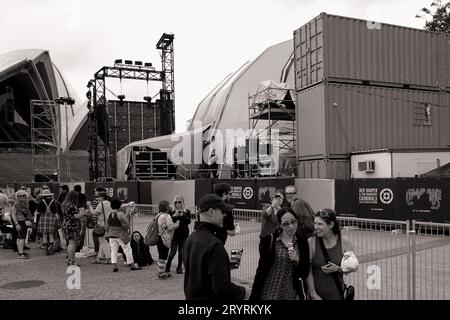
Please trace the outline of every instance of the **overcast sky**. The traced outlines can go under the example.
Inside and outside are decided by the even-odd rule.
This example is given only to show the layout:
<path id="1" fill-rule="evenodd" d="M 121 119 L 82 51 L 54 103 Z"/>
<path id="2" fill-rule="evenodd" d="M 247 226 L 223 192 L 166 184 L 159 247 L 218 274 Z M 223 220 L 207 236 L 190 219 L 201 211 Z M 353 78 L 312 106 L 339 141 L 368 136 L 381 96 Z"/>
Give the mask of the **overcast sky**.
<path id="1" fill-rule="evenodd" d="M 49 50 L 52 59 L 75 90 L 81 100 L 85 100 L 86 84 L 96 71 L 105 65 L 112 65 L 116 58 L 152 62 L 157 70 L 161 70 L 161 59 L 155 45 L 163 33 L 174 33 L 175 70 L 176 132 L 186 130 L 186 121 L 192 117 L 198 104 L 223 78 L 246 62 L 253 59 L 269 46 L 291 39 L 294 30 L 298 28 L 322 12 L 418 28 L 423 28 L 424 21 L 414 17 L 421 8 L 430 4 L 432 0 L 336 0 L 332 1 L 316 0 L 188 0 L 127 0 L 0 0 L 0 53 L 21 49 L 35 48 Z M 122 93 L 126 95 L 126 99 L 141 101 L 147 93 L 146 83 L 139 81 L 127 81 L 122 83 Z M 121 93 L 119 81 L 107 80 L 107 85 L 116 95 Z M 154 96 L 162 85 L 157 81 L 148 87 L 149 95 Z"/>

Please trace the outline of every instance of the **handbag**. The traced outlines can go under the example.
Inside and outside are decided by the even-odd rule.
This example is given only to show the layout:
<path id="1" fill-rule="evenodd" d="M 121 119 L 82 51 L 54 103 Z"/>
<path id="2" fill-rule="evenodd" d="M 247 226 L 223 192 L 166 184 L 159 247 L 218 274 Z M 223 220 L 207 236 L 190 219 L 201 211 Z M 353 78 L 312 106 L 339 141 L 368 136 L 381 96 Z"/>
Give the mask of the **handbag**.
<path id="1" fill-rule="evenodd" d="M 85 216 L 86 222 L 85 220 L 86 226 L 86 228 L 90 229 L 94 229 L 95 227 L 95 222 L 93 218 L 89 216 Z"/>
<path id="2" fill-rule="evenodd" d="M 355 293 L 354 288 L 353 286 L 347 286 L 344 282 L 344 288 L 342 288 L 340 281 L 336 272 L 335 271 L 332 275 L 339 292 L 340 292 L 341 296 L 344 301 L 353 301 Z M 323 239 L 319 237 L 319 243 L 325 258 L 326 262 L 330 264 L 331 260 L 327 251 L 324 244 Z"/>
<path id="3" fill-rule="evenodd" d="M 98 221 L 97 221 L 94 226 L 93 231 L 94 234 L 99 237 L 103 237 L 105 235 L 106 231 L 106 227 L 99 224 Z M 101 202 L 102 206 L 102 210 L 104 218 L 104 222 L 106 223 L 106 220 L 104 210 L 103 202 Z"/>

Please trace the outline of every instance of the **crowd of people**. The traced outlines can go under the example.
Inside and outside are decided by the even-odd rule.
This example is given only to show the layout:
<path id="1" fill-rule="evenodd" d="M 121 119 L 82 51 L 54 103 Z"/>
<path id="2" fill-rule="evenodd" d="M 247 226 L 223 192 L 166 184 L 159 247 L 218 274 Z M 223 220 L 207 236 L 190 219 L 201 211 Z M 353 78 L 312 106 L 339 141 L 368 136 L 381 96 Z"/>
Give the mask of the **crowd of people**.
<path id="1" fill-rule="evenodd" d="M 214 194 L 204 195 L 199 202 L 196 222 L 190 235 L 191 214 L 181 195 L 176 195 L 172 203 L 160 200 L 156 219 L 158 230 L 157 252 L 158 278 L 164 280 L 172 277 L 171 268 L 174 257 L 177 253 L 176 274 L 184 274 L 184 291 L 187 299 L 237 300 L 241 299 L 260 300 L 344 300 L 344 274 L 356 271 L 355 267 L 342 268 L 345 252 L 353 252 L 352 244 L 341 234 L 335 212 L 331 209 L 325 209 L 315 212 L 308 203 L 299 197 L 295 185 L 276 191 L 270 203 L 262 208 L 259 248 L 259 259 L 252 287 L 248 288 L 233 283 L 231 277 L 230 258 L 225 248 L 227 238 L 236 234 L 233 212 L 233 208 L 230 204 L 231 186 L 222 182 L 214 186 Z M 111 263 L 113 272 L 119 271 L 117 255 L 121 254 L 125 263 L 134 271 L 155 263 L 144 240 L 145 236 L 136 231 L 130 234 L 130 218 L 136 208 L 134 202 L 124 203 L 117 199 L 110 199 L 103 187 L 96 187 L 94 200 L 90 203 L 78 184 L 71 192 L 64 184 L 56 197 L 46 185 L 32 197 L 25 186 L 9 197 L 0 192 L 0 210 L 11 204 L 10 227 L 5 227 L 5 216 L 2 220 L 2 233 L 11 233 L 11 241 L 5 243 L 5 247 L 18 251 L 18 259 L 27 259 L 25 240 L 28 235 L 30 241 L 38 239 L 46 255 L 53 255 L 56 251 L 67 250 L 67 265 L 80 265 L 76 260 L 76 252 L 82 249 L 87 227 L 93 230 L 95 258 L 92 262 L 96 264 Z M 30 227 L 34 232 L 28 234 Z"/>
<path id="2" fill-rule="evenodd" d="M 226 219 L 233 220 L 231 207 L 217 195 L 206 195 L 200 199 L 198 206 L 199 214 L 199 222 L 194 233 L 187 238 L 185 245 L 184 261 L 186 268 L 184 283 L 185 297 L 190 300 L 240 300 L 248 298 L 253 301 L 266 300 L 344 300 L 345 284 L 343 278 L 344 274 L 356 271 L 358 262 L 346 263 L 345 254 L 350 252 L 354 255 L 352 244 L 341 235 L 338 221 L 335 212 L 331 209 L 321 210 L 315 213 L 309 204 L 298 196 L 296 186 L 289 186 L 282 190 L 277 190 L 271 202 L 262 209 L 261 219 L 262 219 L 259 248 L 259 260 L 252 287 L 248 288 L 233 283 L 231 279 L 230 260 L 218 231 L 224 227 Z"/>

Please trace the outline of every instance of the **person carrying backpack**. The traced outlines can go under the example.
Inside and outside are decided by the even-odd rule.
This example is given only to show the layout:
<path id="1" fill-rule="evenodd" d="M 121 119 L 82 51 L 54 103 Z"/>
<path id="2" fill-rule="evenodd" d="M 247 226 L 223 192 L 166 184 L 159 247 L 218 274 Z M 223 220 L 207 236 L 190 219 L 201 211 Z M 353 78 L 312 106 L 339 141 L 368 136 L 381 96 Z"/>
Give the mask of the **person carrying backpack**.
<path id="1" fill-rule="evenodd" d="M 180 221 L 173 222 L 172 218 L 169 213 L 169 202 L 164 200 L 159 202 L 159 212 L 157 219 L 159 233 L 157 246 L 159 258 L 158 263 L 159 270 L 158 277 L 160 279 L 167 279 L 172 276 L 170 272 L 165 272 L 166 263 L 174 232 L 175 229 L 179 227 Z"/>
<path id="2" fill-rule="evenodd" d="M 117 256 L 119 248 L 121 246 L 123 251 L 126 256 L 126 260 L 131 270 L 139 270 L 141 269 L 134 261 L 130 244 L 130 237 L 128 232 L 129 226 L 129 222 L 124 213 L 118 211 L 122 204 L 121 200 L 116 199 L 111 200 L 111 206 L 112 212 L 108 216 L 106 220 L 106 233 L 105 237 L 109 238 L 109 242 L 111 249 L 111 262 L 113 265 L 113 272 L 117 272 L 119 270 L 117 264 Z"/>

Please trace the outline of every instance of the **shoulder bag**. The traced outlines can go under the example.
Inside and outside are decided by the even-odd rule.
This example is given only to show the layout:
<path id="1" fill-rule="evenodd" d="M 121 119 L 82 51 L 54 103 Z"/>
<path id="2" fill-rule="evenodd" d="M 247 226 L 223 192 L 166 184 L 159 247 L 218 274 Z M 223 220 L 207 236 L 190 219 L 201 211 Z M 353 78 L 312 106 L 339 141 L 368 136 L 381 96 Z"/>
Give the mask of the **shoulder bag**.
<path id="1" fill-rule="evenodd" d="M 355 296 L 354 287 L 352 286 L 347 286 L 344 282 L 344 287 L 343 289 L 340 282 L 336 272 L 335 271 L 332 275 L 338 290 L 340 292 L 341 296 L 344 301 L 350 301 L 354 300 L 354 294 Z M 319 237 L 319 243 L 325 258 L 326 262 L 330 264 L 331 260 L 327 251 L 324 244 L 323 239 Z"/>
<path id="2" fill-rule="evenodd" d="M 106 227 L 99 224 L 97 219 L 97 221 L 94 226 L 93 232 L 96 236 L 101 237 L 102 237 L 105 235 L 106 231 Z M 103 201 L 101 201 L 103 217 L 104 217 L 104 223 L 106 223 L 106 221 L 104 209 Z"/>

